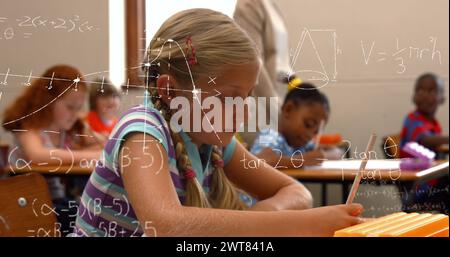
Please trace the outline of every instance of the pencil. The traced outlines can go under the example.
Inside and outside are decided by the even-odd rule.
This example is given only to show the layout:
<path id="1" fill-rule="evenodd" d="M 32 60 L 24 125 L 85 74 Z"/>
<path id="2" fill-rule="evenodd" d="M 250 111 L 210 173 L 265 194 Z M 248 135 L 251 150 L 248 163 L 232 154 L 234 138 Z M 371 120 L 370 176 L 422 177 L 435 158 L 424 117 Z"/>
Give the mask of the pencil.
<path id="1" fill-rule="evenodd" d="M 373 149 L 374 144 L 377 137 L 375 133 L 373 133 L 370 137 L 368 144 L 365 151 L 365 155 L 363 156 L 359 170 L 355 178 L 353 183 L 349 194 L 347 199 L 346 204 L 352 204 L 354 199 L 356 195 L 357 190 L 358 190 L 362 175 L 364 171 L 369 158 L 370 151 L 374 150 Z"/>

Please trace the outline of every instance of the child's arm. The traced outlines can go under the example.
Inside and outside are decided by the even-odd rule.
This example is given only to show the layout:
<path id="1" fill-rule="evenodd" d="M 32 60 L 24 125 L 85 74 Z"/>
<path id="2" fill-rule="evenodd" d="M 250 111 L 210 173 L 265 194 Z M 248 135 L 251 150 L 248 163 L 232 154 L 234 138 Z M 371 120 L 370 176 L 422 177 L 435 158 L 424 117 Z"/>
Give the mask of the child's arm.
<path id="1" fill-rule="evenodd" d="M 48 163 L 48 165 L 69 165 L 73 164 L 75 165 L 84 159 L 88 160 L 99 159 L 101 151 L 71 151 L 63 149 L 59 149 L 55 148 L 53 149 L 45 148 L 42 143 L 41 139 L 38 133 L 34 131 L 28 131 L 26 132 L 21 132 L 16 134 L 17 140 L 18 140 L 27 159 L 32 162 L 32 164 L 44 163 Z"/>
<path id="2" fill-rule="evenodd" d="M 312 208 L 312 197 L 309 191 L 303 185 L 269 165 L 263 163 L 256 168 L 250 168 L 250 162 L 258 163 L 258 159 L 250 153 L 240 144 L 236 142 L 236 149 L 229 163 L 225 168 L 226 175 L 237 186 L 258 199 L 258 203 L 253 206 L 252 210 L 288 210 Z"/>
<path id="3" fill-rule="evenodd" d="M 164 236 L 287 236 L 331 236 L 335 231 L 361 222 L 357 216 L 362 212 L 362 208 L 359 204 L 332 206 L 299 211 L 271 211 L 263 212 L 214 209 L 182 206 L 179 201 L 168 168 L 168 157 L 161 144 L 153 137 L 139 133 L 129 135 L 122 147 L 119 160 L 125 189 L 129 200 L 145 233 L 151 235 Z M 126 154 L 121 153 L 125 148 Z"/>
<path id="4" fill-rule="evenodd" d="M 321 151 L 319 150 L 308 151 L 308 152 L 291 156 L 284 156 L 275 151 L 270 148 L 265 148 L 257 154 L 256 153 L 256 157 L 260 158 L 273 167 L 278 168 L 297 168 L 305 166 L 316 165 L 321 163 L 324 157 Z"/>
<path id="5" fill-rule="evenodd" d="M 449 142 L 449 137 L 447 136 L 442 136 L 428 135 L 430 136 L 425 136 L 420 140 L 419 141 L 420 144 L 426 147 L 434 150 L 441 145 L 450 143 Z"/>

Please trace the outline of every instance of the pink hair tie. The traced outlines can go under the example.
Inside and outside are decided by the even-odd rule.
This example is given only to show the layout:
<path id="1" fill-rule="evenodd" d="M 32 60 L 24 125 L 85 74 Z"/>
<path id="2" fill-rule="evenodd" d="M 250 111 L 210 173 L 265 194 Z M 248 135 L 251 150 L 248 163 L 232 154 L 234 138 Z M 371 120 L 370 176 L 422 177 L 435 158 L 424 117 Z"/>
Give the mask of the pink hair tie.
<path id="1" fill-rule="evenodd" d="M 189 65 L 193 66 L 197 64 L 198 64 L 197 58 L 196 55 L 196 50 L 193 45 L 192 42 L 192 37 L 190 36 L 188 36 L 186 40 L 186 56 L 188 60 Z"/>
<path id="2" fill-rule="evenodd" d="M 214 164 L 216 167 L 220 167 L 223 168 L 224 166 L 224 161 L 222 160 L 216 160 L 215 162 L 214 160 Z"/>
<path id="3" fill-rule="evenodd" d="M 187 170 L 186 168 L 184 175 L 185 179 L 191 179 L 196 177 L 196 175 L 195 171 L 189 168 Z"/>

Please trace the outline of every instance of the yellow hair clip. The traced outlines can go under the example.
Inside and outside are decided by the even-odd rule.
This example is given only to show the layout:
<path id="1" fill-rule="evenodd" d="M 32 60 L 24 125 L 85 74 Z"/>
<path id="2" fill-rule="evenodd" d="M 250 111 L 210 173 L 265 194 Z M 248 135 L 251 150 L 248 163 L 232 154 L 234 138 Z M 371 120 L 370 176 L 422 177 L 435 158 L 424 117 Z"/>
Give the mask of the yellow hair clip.
<path id="1" fill-rule="evenodd" d="M 296 87 L 302 83 L 301 79 L 300 79 L 296 77 L 295 78 L 289 81 L 288 86 L 288 91 L 290 91 L 296 88 L 298 88 Z"/>

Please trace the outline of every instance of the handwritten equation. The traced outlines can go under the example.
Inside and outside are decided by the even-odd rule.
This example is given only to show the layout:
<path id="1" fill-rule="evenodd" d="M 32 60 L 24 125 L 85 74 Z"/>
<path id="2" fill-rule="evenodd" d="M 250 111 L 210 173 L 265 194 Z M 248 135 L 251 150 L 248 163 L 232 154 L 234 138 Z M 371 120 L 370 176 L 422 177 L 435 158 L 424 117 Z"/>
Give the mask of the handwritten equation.
<path id="1" fill-rule="evenodd" d="M 441 51 L 437 49 L 437 44 L 438 40 L 437 37 L 430 36 L 428 46 L 403 45 L 397 37 L 396 40 L 396 47 L 393 52 L 383 51 L 378 51 L 384 49 L 377 49 L 375 40 L 367 43 L 362 40 L 360 41 L 361 47 L 362 55 L 365 65 L 368 65 L 374 62 L 379 63 L 384 63 L 390 60 L 396 63 L 396 74 L 403 74 L 407 69 L 407 60 L 424 60 L 426 59 L 437 62 L 440 65 L 442 65 L 442 56 Z"/>
<path id="2" fill-rule="evenodd" d="M 81 33 L 94 32 L 100 30 L 100 28 L 94 25 L 92 25 L 87 21 L 83 19 L 78 15 L 73 15 L 73 17 L 58 17 L 52 18 L 40 16 L 24 16 L 17 18 L 0 17 L 0 40 L 10 40 L 17 38 L 28 39 L 32 37 L 33 33 L 38 33 L 47 30 L 54 30 L 72 33 Z"/>
<path id="3" fill-rule="evenodd" d="M 348 65 L 374 68 L 393 69 L 390 72 L 400 75 L 405 73 L 411 65 L 421 63 L 433 64 L 441 66 L 446 61 L 440 48 L 446 46 L 440 44 L 437 36 L 431 35 L 423 37 L 420 43 L 407 43 L 407 39 L 399 38 L 388 38 L 383 40 L 383 42 L 372 40 L 353 40 L 345 41 L 344 36 L 340 36 L 337 29 L 331 29 L 303 28 L 299 39 L 295 47 L 290 49 L 289 53 L 291 61 L 290 66 L 292 73 L 298 76 L 305 81 L 310 81 L 320 88 L 334 82 L 338 82 L 338 74 L 345 74 L 338 65 L 345 63 Z"/>
<path id="4" fill-rule="evenodd" d="M 36 218 L 43 217 L 50 215 L 58 216 L 63 215 L 73 218 L 87 214 L 86 218 L 91 220 L 101 215 L 107 210 L 116 210 L 115 216 L 127 215 L 131 210 L 131 205 L 126 196 L 122 194 L 119 198 L 114 198 L 112 203 L 107 203 L 101 198 L 89 198 L 85 203 L 89 210 L 86 208 L 81 208 L 78 202 L 74 200 L 68 201 L 67 208 L 58 209 L 45 203 L 39 204 L 39 200 L 35 198 L 31 201 L 32 205 L 31 208 L 33 213 Z M 56 222 L 52 228 L 45 228 L 41 227 L 36 229 L 28 229 L 29 237 L 49 237 L 57 235 L 72 233 L 79 233 L 86 234 L 86 232 L 98 234 L 97 231 L 106 236 L 119 237 L 128 236 L 133 237 L 140 236 L 141 230 L 142 229 L 153 232 L 150 234 L 146 234 L 146 236 L 157 236 L 157 231 L 152 221 L 141 222 L 137 220 L 131 222 L 135 228 L 130 236 L 123 227 L 118 227 L 119 223 L 115 221 L 108 222 L 100 221 L 98 228 L 91 231 L 84 231 L 76 226 L 76 221 L 71 221 L 68 229 L 62 230 L 62 223 Z"/>
<path id="5" fill-rule="evenodd" d="M 69 161 L 63 161 L 58 155 L 56 149 L 49 150 L 49 160 L 45 162 L 36 162 L 26 158 L 21 158 L 20 155 L 15 154 L 21 150 L 16 146 L 9 151 L 7 159 L 7 163 L 9 163 L 9 170 L 11 174 L 31 172 L 37 167 L 49 168 L 46 173 L 51 174 L 68 174 L 74 170 L 92 170 L 96 168 L 105 168 L 106 166 L 105 154 L 103 151 L 99 159 L 93 159 L 83 158 L 78 161 L 75 161 L 75 156 L 72 150 L 69 147 L 63 148 L 69 153 L 71 157 Z M 136 157 L 132 155 L 129 147 L 123 146 L 119 154 L 121 172 L 126 168 L 132 165 L 133 162 L 139 161 L 141 169 L 155 168 L 152 170 L 156 176 L 163 170 L 163 163 L 156 164 L 156 159 L 163 159 L 163 150 L 161 144 L 157 144 L 158 156 L 154 156 L 149 152 L 148 143 L 151 142 L 157 142 L 162 143 L 162 140 L 145 139 L 147 140 L 133 140 L 132 143 L 136 143 L 142 146 L 142 157 Z M 111 137 L 110 136 L 108 144 L 114 141 L 124 141 L 124 139 Z M 82 134 L 76 134 L 75 137 L 92 137 L 92 135 Z M 43 131 L 43 133 L 60 133 L 55 131 Z M 28 130 L 13 130 L 17 133 L 21 132 L 25 132 Z M 114 170 L 115 175 L 120 176 L 116 170 Z"/>
<path id="6" fill-rule="evenodd" d="M 396 181 L 388 181 L 384 180 L 378 181 L 372 181 L 366 180 L 361 182 L 361 185 L 365 185 L 356 194 L 357 201 L 364 203 L 366 216 L 379 216 L 380 213 L 390 213 L 403 211 L 410 212 L 425 212 L 436 211 L 444 213 L 448 215 L 448 203 L 443 202 L 449 193 L 449 185 L 441 185 L 417 187 L 417 186 L 410 187 Z M 373 202 L 373 204 L 368 203 Z"/>

